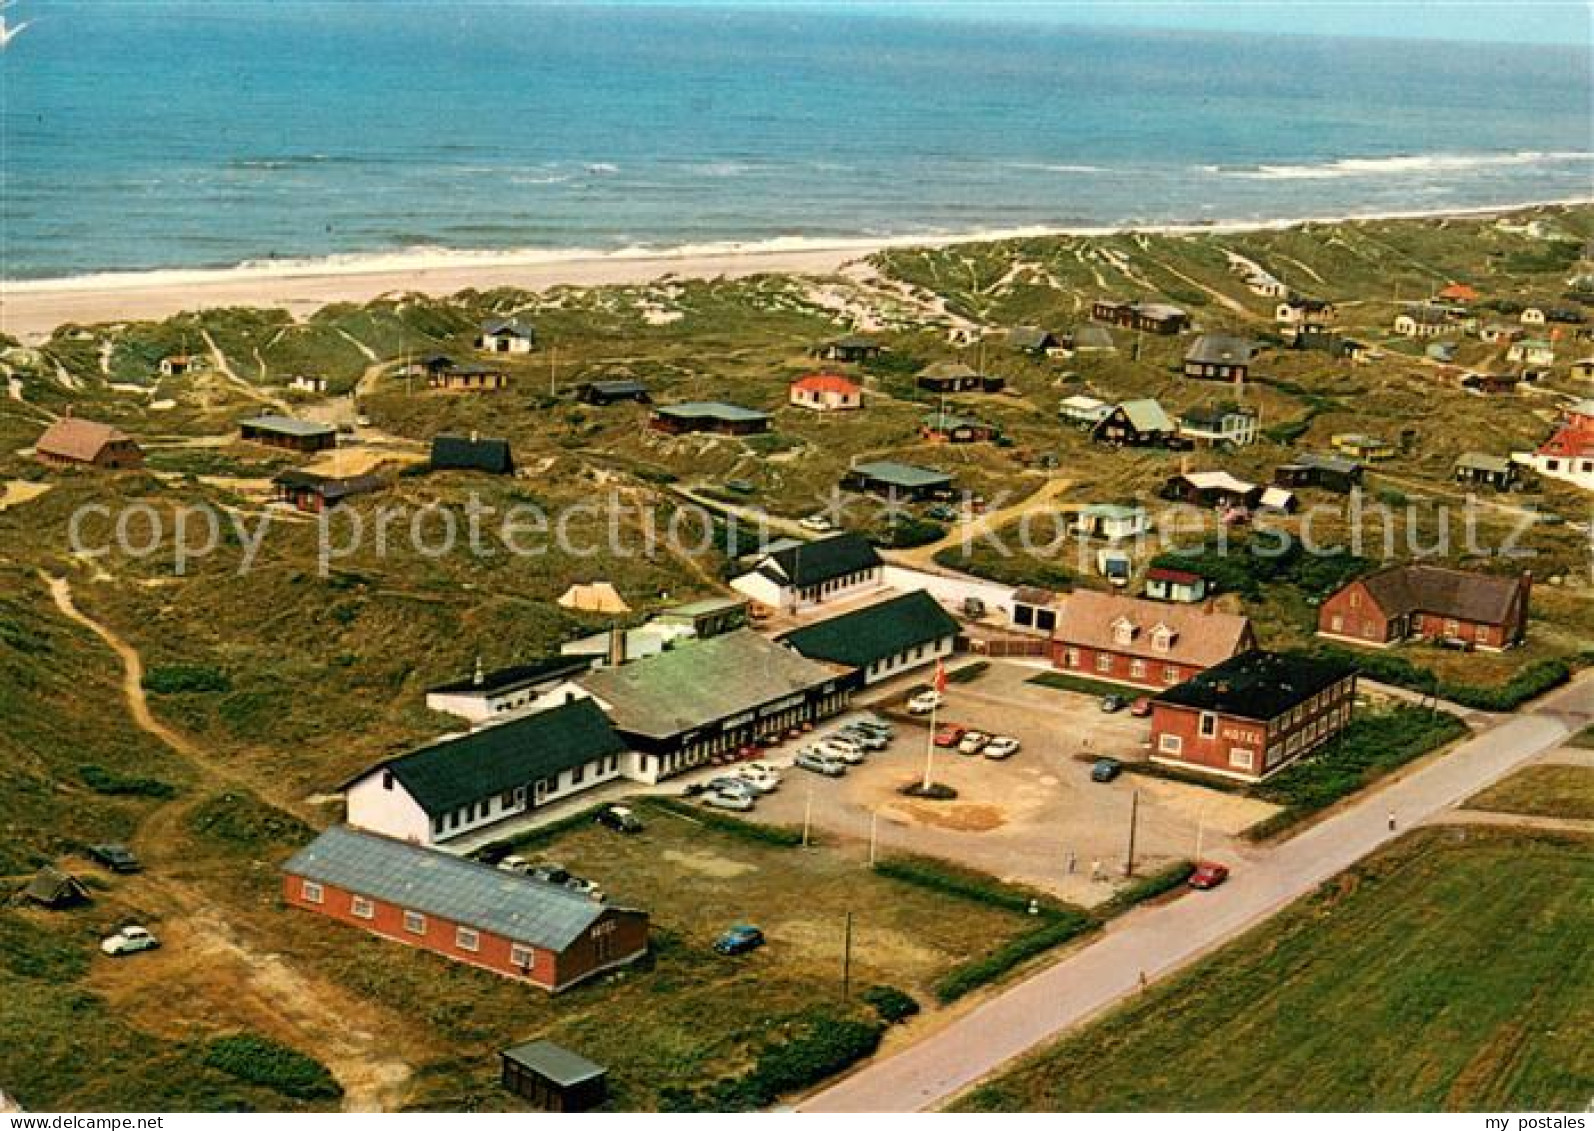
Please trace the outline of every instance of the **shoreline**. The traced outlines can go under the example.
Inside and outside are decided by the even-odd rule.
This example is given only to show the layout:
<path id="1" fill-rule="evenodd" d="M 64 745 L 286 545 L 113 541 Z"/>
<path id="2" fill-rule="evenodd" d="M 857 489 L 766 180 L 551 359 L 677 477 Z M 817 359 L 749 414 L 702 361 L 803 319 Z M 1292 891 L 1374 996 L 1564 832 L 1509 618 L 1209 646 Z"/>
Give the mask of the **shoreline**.
<path id="1" fill-rule="evenodd" d="M 168 269 L 35 280 L 0 280 L 0 330 L 30 344 L 44 341 L 59 325 L 161 320 L 185 311 L 231 306 L 281 308 L 302 317 L 335 302 L 368 302 L 386 293 L 414 291 L 438 298 L 467 289 L 513 287 L 535 291 L 557 286 L 639 285 L 669 276 L 700 279 L 774 273 L 802 275 L 831 274 L 847 264 L 892 248 L 936 248 L 1020 238 L 1108 236 L 1130 232 L 1164 235 L 1222 234 L 1286 229 L 1298 225 L 1431 219 L 1480 219 L 1540 208 L 1594 205 L 1594 196 L 1503 205 L 1264 220 L 1186 222 L 1016 229 L 937 236 L 823 238 L 783 237 L 761 243 L 714 243 L 667 249 L 626 248 L 608 253 L 594 250 L 404 251 L 250 263 L 228 268 Z"/>

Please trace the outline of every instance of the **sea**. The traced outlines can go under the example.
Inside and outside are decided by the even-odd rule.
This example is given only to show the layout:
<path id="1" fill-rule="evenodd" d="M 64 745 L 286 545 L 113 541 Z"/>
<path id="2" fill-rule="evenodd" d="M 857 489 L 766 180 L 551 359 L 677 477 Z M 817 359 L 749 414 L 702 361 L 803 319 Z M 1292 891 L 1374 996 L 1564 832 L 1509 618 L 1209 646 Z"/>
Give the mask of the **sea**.
<path id="1" fill-rule="evenodd" d="M 31 23 L 0 52 L 0 278 L 15 280 L 282 264 L 397 264 L 482 255 L 634 255 L 653 251 L 785 248 L 1116 225 L 1292 219 L 1441 211 L 1594 197 L 1588 26 L 1570 17 L 1566 47 L 1104 30 L 1031 20 L 836 9 L 612 7 L 492 3 L 18 0 L 4 16 Z"/>

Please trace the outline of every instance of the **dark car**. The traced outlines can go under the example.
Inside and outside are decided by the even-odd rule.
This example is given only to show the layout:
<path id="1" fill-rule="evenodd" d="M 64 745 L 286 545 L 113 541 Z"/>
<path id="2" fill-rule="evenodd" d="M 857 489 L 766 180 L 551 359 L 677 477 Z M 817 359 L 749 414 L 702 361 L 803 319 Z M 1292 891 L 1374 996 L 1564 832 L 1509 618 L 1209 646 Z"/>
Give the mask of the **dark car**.
<path id="1" fill-rule="evenodd" d="M 1223 864 L 1209 861 L 1199 863 L 1187 881 L 1189 887 L 1198 890 L 1209 890 L 1218 886 L 1226 881 L 1230 873 L 1229 868 Z"/>
<path id="2" fill-rule="evenodd" d="M 90 846 L 87 851 L 90 858 L 116 873 L 131 873 L 141 871 L 142 865 L 136 856 L 124 845 L 117 843 L 103 843 Z"/>
<path id="3" fill-rule="evenodd" d="M 757 492 L 757 484 L 745 479 L 730 479 L 725 481 L 725 488 L 737 494 L 749 495 Z"/>
<path id="4" fill-rule="evenodd" d="M 745 953 L 763 945 L 766 939 L 761 929 L 750 925 L 736 925 L 724 932 L 713 944 L 713 950 L 722 955 L 735 955 Z"/>
<path id="5" fill-rule="evenodd" d="M 1096 760 L 1091 771 L 1091 779 L 1095 782 L 1102 783 L 1111 782 L 1122 773 L 1122 764 L 1116 758 L 1104 757 Z"/>
<path id="6" fill-rule="evenodd" d="M 925 513 L 928 518 L 939 521 L 948 522 L 956 520 L 960 513 L 952 506 L 942 503 L 937 503 L 928 507 Z"/>
<path id="7" fill-rule="evenodd" d="M 1128 699 L 1122 695 L 1110 693 L 1104 696 L 1100 703 L 1100 709 L 1105 713 L 1115 713 L 1122 710 L 1129 705 Z"/>
<path id="8" fill-rule="evenodd" d="M 596 823 L 619 832 L 630 834 L 642 831 L 643 825 L 632 809 L 616 805 L 607 805 L 597 813 L 595 819 Z"/>

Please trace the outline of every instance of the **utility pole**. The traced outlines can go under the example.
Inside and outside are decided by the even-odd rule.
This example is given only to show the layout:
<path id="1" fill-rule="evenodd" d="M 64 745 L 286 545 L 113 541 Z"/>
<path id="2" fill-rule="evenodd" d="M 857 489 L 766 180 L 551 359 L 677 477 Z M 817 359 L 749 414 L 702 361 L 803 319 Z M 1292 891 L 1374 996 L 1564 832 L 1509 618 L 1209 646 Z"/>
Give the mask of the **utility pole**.
<path id="1" fill-rule="evenodd" d="M 802 838 L 802 844 L 805 848 L 809 846 L 810 840 L 811 817 L 813 800 L 813 792 L 811 784 L 808 789 L 805 804 Z"/>
<path id="2" fill-rule="evenodd" d="M 550 396 L 557 396 L 556 366 L 557 350 L 557 346 L 550 346 L 549 359 L 550 357 Z"/>
<path id="3" fill-rule="evenodd" d="M 871 869 L 875 867 L 877 860 L 878 826 L 878 810 L 871 810 L 868 861 Z"/>
<path id="4" fill-rule="evenodd" d="M 1138 815 L 1138 789 L 1132 791 L 1127 853 L 1124 873 L 1127 878 L 1133 875 L 1135 847 Z"/>
<path id="5" fill-rule="evenodd" d="M 850 976 L 851 966 L 853 914 L 849 909 L 845 916 L 843 968 L 842 977 L 842 996 L 844 1001 L 850 997 Z"/>

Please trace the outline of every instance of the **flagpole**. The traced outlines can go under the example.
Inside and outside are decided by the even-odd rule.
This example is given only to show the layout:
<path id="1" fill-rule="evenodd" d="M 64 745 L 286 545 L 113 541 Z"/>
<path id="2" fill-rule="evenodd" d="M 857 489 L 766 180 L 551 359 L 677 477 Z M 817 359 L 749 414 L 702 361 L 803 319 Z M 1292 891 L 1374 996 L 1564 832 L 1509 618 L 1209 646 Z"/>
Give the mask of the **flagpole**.
<path id="1" fill-rule="evenodd" d="M 929 720 L 929 730 L 927 739 L 925 769 L 922 788 L 927 793 L 932 783 L 934 744 L 936 729 L 936 706 L 932 705 Z"/>

